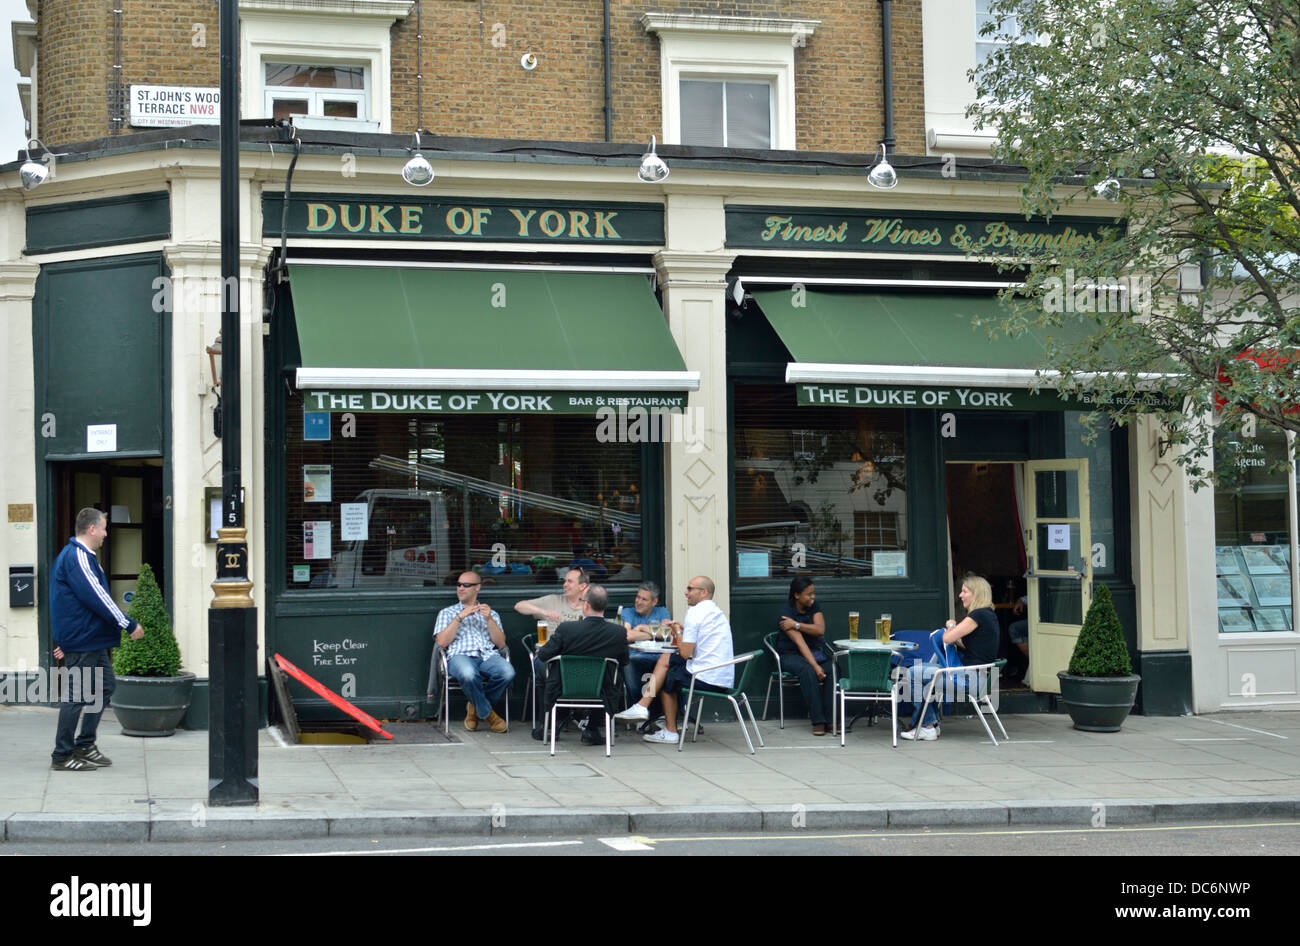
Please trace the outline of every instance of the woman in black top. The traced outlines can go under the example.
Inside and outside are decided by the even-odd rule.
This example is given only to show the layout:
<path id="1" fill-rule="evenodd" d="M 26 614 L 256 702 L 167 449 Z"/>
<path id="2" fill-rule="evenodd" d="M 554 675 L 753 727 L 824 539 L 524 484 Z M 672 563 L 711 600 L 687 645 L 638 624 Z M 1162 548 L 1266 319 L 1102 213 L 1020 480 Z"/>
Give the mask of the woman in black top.
<path id="1" fill-rule="evenodd" d="M 943 636 L 943 644 L 957 644 L 963 665 L 967 666 L 987 664 L 996 661 L 999 638 L 999 626 L 993 606 L 991 587 L 985 578 L 968 574 L 963 582 L 959 598 L 968 615 L 959 622 L 947 620 Z M 915 719 L 922 701 L 918 698 L 938 668 L 935 664 L 913 665 L 911 670 L 910 685 L 916 707 L 910 731 L 899 733 L 903 739 L 931 741 L 937 738 L 938 734 L 936 703 L 927 705 L 924 721 Z"/>
<path id="2" fill-rule="evenodd" d="M 795 675 L 798 679 L 804 700 L 808 707 L 814 736 L 826 735 L 833 696 L 833 682 L 822 665 L 830 661 L 822 645 L 825 638 L 825 619 L 820 607 L 815 601 L 815 586 L 811 579 L 797 576 L 791 583 L 788 602 L 781 610 L 778 625 L 781 632 L 776 638 L 775 645 L 780 657 L 782 671 Z"/>

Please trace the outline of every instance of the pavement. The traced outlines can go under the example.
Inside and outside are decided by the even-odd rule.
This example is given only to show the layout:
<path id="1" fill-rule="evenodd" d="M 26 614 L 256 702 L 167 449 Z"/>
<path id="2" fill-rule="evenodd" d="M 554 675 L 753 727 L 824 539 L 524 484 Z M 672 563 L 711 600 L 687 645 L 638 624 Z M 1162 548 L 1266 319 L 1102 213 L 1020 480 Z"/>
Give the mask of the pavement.
<path id="1" fill-rule="evenodd" d="M 837 737 L 814 737 L 806 720 L 759 722 L 765 745 L 750 756 L 735 720 L 707 715 L 700 741 L 677 747 L 651 744 L 620 726 L 612 758 L 599 746 L 581 745 L 576 728 L 563 733 L 555 757 L 517 721 L 508 734 L 468 733 L 454 720 L 450 741 L 428 723 L 388 724 L 402 729 L 402 742 L 361 745 L 287 745 L 276 729 L 259 731 L 259 803 L 249 807 L 212 807 L 207 804 L 208 732 L 183 730 L 170 737 L 146 739 L 122 735 L 110 708 L 101 723 L 98 746 L 115 764 L 93 772 L 52 771 L 49 766 L 58 710 L 22 704 L 0 706 L 0 817 L 5 841 L 173 841 L 402 835 L 639 834 L 650 832 L 775 831 L 945 825 L 1109 825 L 1300 816 L 1300 711 L 1249 711 L 1190 717 L 1130 717 L 1119 734 L 1076 732 L 1065 715 L 1005 715 L 1009 739 L 994 746 L 974 717 L 945 717 L 940 740 L 891 747 L 888 728 L 859 721 L 842 749 Z"/>

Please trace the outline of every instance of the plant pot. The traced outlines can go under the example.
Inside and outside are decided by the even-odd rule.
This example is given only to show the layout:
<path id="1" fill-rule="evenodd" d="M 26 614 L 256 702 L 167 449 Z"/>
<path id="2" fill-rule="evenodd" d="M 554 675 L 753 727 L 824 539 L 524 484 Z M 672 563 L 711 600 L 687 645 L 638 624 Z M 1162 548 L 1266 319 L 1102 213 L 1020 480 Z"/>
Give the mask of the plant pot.
<path id="1" fill-rule="evenodd" d="M 185 672 L 175 677 L 116 676 L 116 685 L 110 703 L 124 734 L 143 737 L 166 736 L 173 734 L 190 705 L 193 685 L 196 678 L 193 673 Z"/>
<path id="2" fill-rule="evenodd" d="M 1118 677 L 1085 677 L 1072 675 L 1062 671 L 1057 674 L 1060 685 L 1061 701 L 1065 706 L 1076 729 L 1091 732 L 1117 732 L 1133 706 L 1141 678 L 1137 675 Z"/>

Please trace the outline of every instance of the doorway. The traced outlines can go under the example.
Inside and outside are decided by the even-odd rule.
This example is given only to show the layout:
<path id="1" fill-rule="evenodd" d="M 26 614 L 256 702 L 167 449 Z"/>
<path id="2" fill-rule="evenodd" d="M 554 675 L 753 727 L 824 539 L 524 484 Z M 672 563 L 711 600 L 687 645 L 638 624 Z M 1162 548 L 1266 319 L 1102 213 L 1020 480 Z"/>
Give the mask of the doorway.
<path id="1" fill-rule="evenodd" d="M 1023 532 L 1024 488 L 1023 464 L 1010 462 L 947 462 L 945 473 L 951 585 L 950 611 L 959 621 L 964 615 L 957 597 L 963 575 L 973 573 L 989 580 L 1000 625 L 999 656 L 1007 660 L 1002 683 L 1003 688 L 1025 688 L 1030 659 L 1025 649 L 1012 642 L 1013 625 L 1027 616 L 1022 600 L 1026 593 L 1027 560 Z"/>
<path id="2" fill-rule="evenodd" d="M 109 591 L 116 604 L 125 612 L 132 602 L 142 564 L 149 563 L 161 590 L 166 593 L 168 576 L 163 537 L 164 503 L 162 459 L 60 463 L 55 470 L 55 552 L 74 534 L 76 513 L 82 508 L 93 507 L 105 513 L 109 520 L 109 533 L 99 552 L 100 563 L 109 581 Z"/>

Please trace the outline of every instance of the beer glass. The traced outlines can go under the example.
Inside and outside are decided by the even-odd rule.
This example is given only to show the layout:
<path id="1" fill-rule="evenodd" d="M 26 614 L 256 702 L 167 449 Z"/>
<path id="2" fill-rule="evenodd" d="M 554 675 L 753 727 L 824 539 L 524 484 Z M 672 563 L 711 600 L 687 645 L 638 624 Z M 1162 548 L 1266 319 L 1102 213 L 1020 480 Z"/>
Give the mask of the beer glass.
<path id="1" fill-rule="evenodd" d="M 882 613 L 881 617 L 882 631 L 882 635 L 879 640 L 886 641 L 890 639 L 892 628 L 892 613 Z"/>
<path id="2" fill-rule="evenodd" d="M 849 640 L 858 640 L 859 628 L 859 612 L 855 611 L 850 611 L 848 616 L 849 632 Z"/>
<path id="3" fill-rule="evenodd" d="M 549 634 L 549 624 L 545 621 L 539 620 L 537 623 L 537 642 L 539 646 L 547 643 Z"/>
<path id="4" fill-rule="evenodd" d="M 874 623 L 874 639 L 877 641 L 882 641 L 888 639 L 883 635 L 883 621 L 878 619 Z"/>

